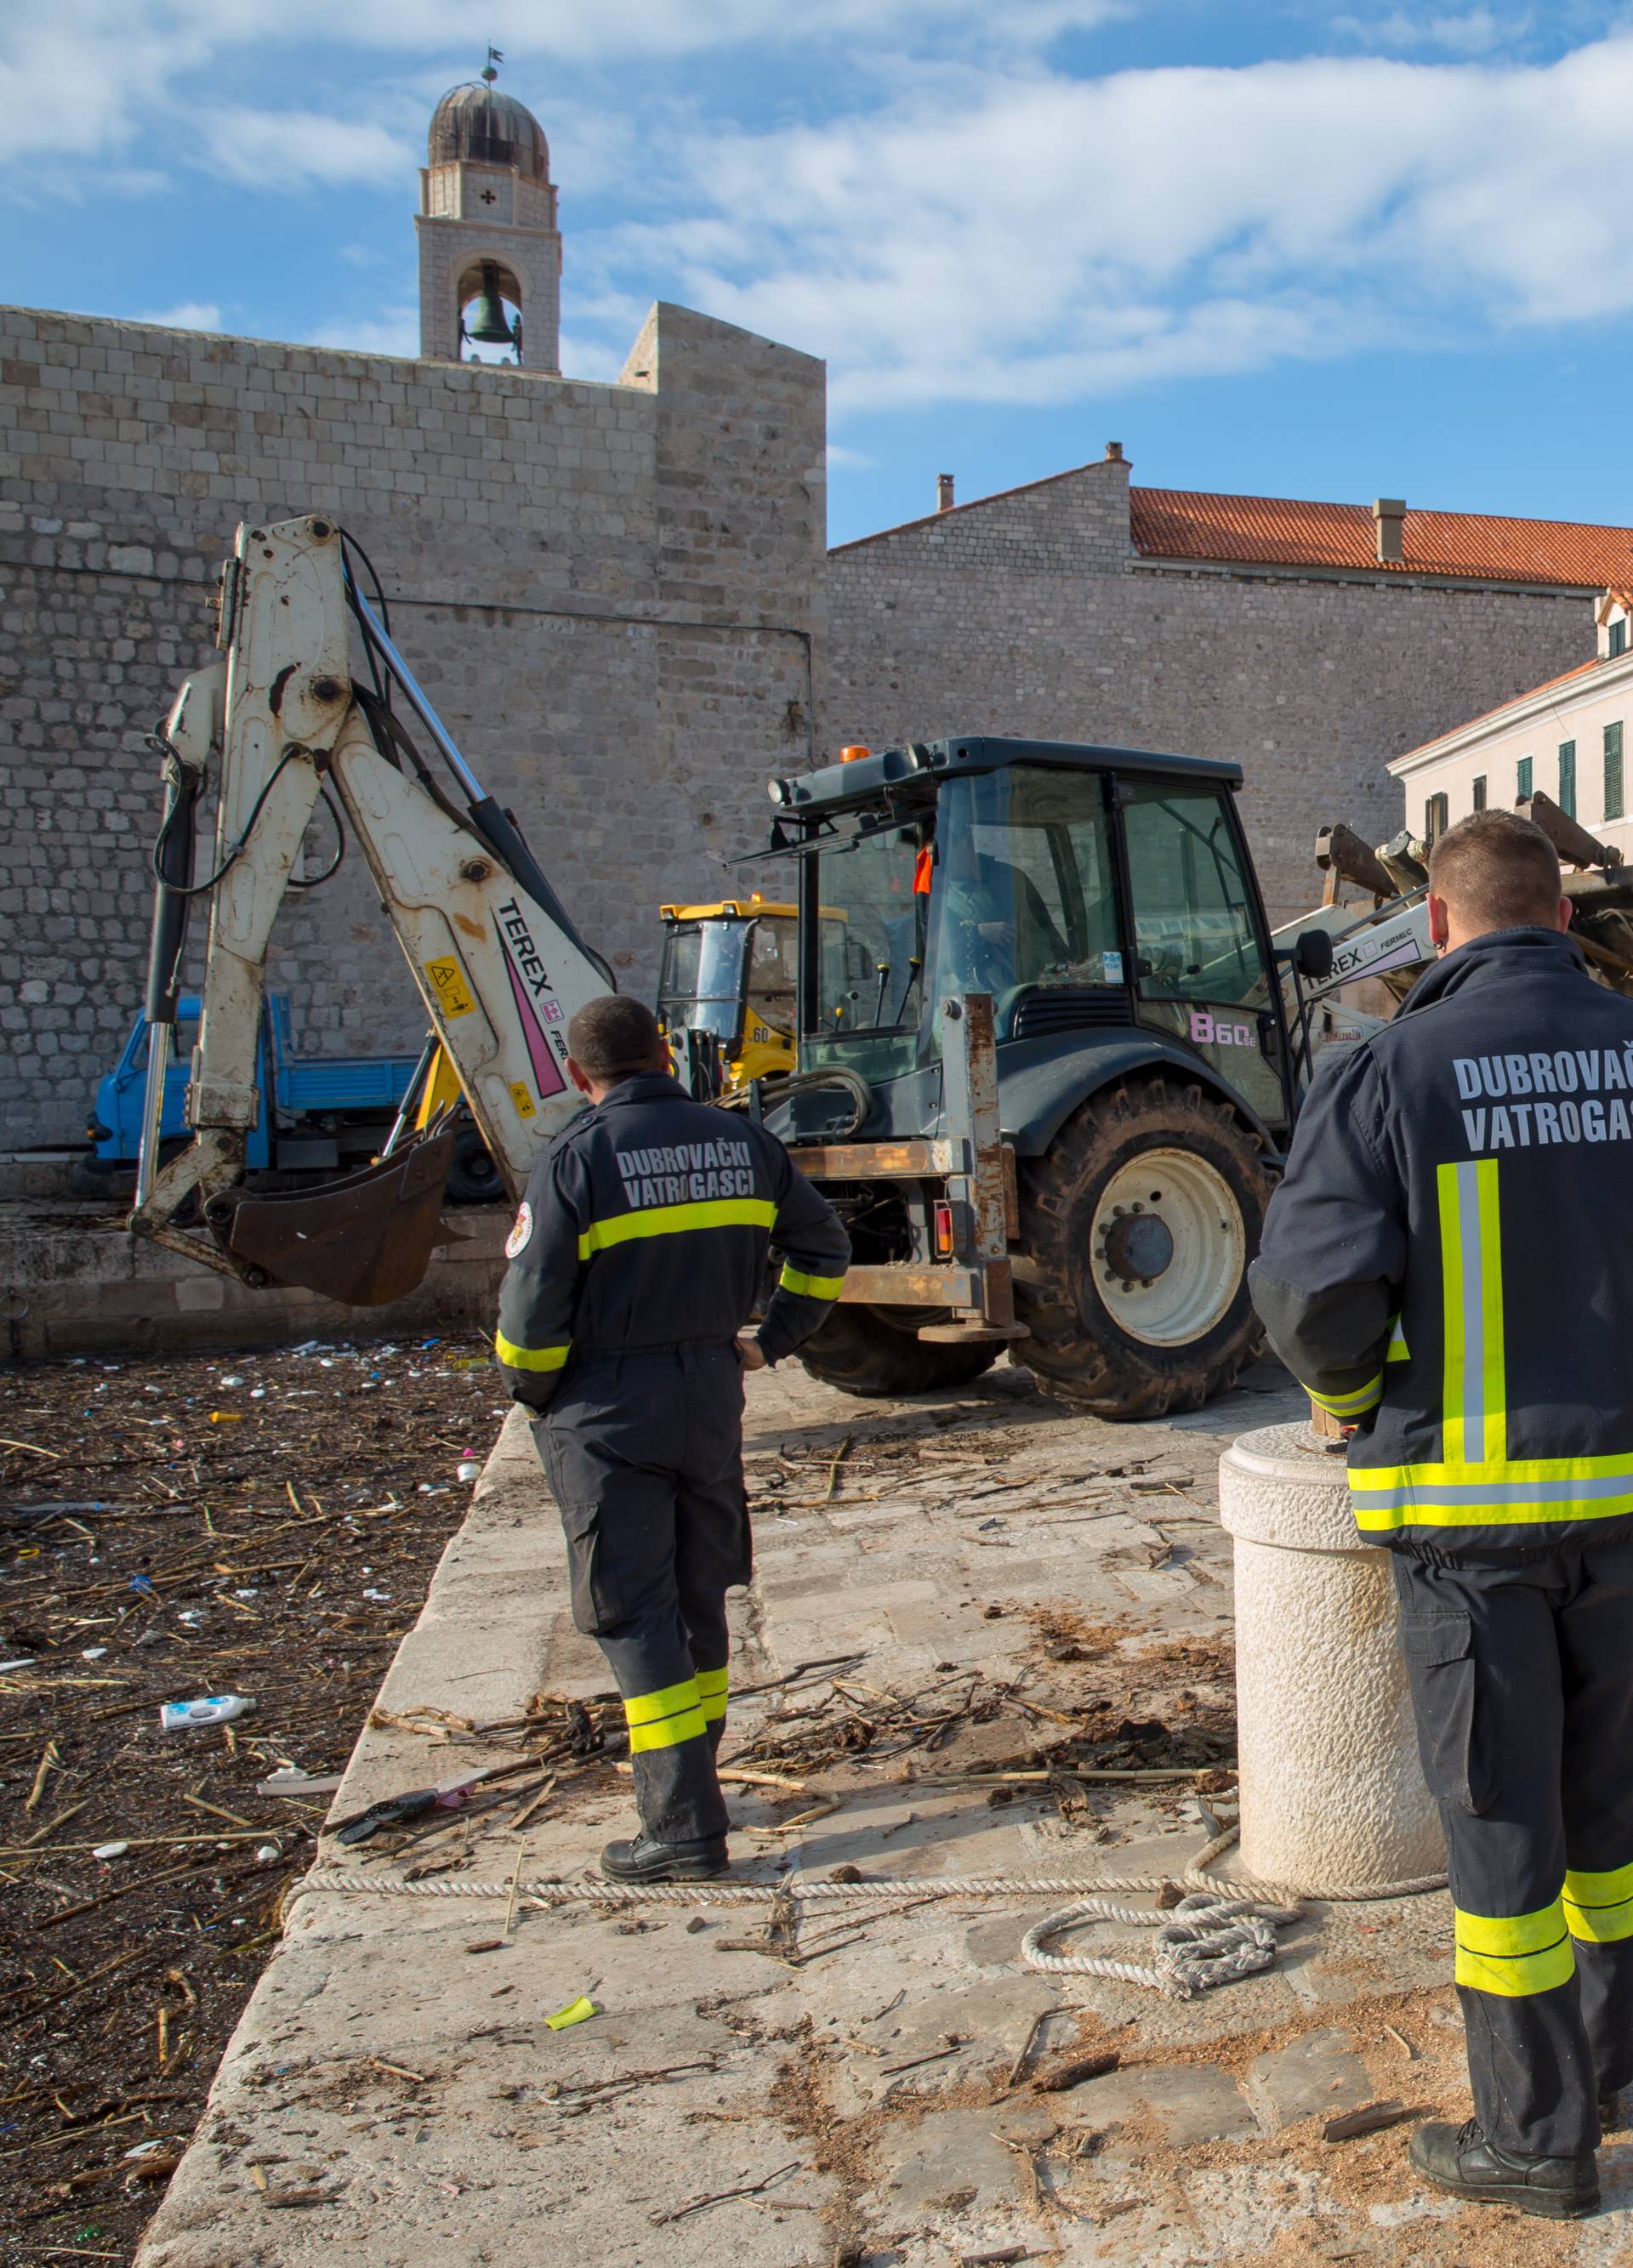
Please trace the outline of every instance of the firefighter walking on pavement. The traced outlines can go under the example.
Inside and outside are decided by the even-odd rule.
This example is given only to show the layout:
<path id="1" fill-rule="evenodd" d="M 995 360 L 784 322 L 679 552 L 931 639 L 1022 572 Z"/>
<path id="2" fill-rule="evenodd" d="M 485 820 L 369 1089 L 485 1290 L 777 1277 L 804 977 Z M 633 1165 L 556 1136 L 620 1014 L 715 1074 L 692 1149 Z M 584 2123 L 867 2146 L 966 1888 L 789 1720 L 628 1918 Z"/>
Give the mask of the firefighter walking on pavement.
<path id="1" fill-rule="evenodd" d="M 818 1327 L 839 1292 L 850 1252 L 844 1227 L 772 1135 L 744 1116 L 694 1102 L 670 1072 L 669 1052 L 652 1012 L 626 995 L 590 1000 L 568 1026 L 569 1073 L 594 1106 L 565 1130 L 536 1166 L 509 1243 L 495 1347 L 513 1395 L 536 1413 L 535 1435 L 564 1521 L 575 1627 L 599 1640 L 624 1699 L 641 1831 L 603 1850 L 601 1868 L 615 1881 L 658 1881 L 715 1876 L 726 1868 L 728 1817 L 714 1764 L 728 1710 L 728 1590 L 750 1581 L 753 1559 L 742 1460 L 743 1373 L 787 1356 Z M 774 1247 L 784 1264 L 757 1333 L 744 1336 Z"/>
<path id="2" fill-rule="evenodd" d="M 1363 1541 L 1390 1547 L 1422 1766 L 1445 1824 L 1474 2118 L 1417 2127 L 1409 2151 L 1417 2170 L 1450 2194 L 1562 2219 L 1592 2212 L 1600 2199 L 1595 2150 L 1633 2078 L 1633 1003 L 1593 983 L 1571 938 L 1555 852 L 1541 831 L 1515 814 L 1490 810 L 1459 822 L 1434 844 L 1429 871 L 1430 929 L 1442 954 L 1394 1021 L 1321 1072 L 1306 1101 L 1253 1272 L 1253 1296 L 1274 1346 L 1320 1407 L 1354 1430 L 1349 1457 L 1353 1511 Z"/>

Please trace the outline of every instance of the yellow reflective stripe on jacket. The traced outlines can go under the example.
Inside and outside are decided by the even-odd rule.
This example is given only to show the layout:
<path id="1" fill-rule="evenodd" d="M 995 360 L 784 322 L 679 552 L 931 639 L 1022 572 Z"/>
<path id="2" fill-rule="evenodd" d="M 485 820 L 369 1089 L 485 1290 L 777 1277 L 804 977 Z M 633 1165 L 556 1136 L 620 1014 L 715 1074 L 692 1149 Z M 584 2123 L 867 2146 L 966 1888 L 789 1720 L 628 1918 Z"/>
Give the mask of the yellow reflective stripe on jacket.
<path id="1" fill-rule="evenodd" d="M 1569 1981 L 1575 1972 L 1575 1955 L 1561 1900 L 1556 1898 L 1548 1907 L 1518 1917 L 1482 1917 L 1454 1909 L 1456 1947 L 1455 1977 L 1459 1984 L 1502 1997 L 1525 1997 L 1551 1990 Z"/>
<path id="2" fill-rule="evenodd" d="M 1622 1454 L 1578 1459 L 1507 1461 L 1487 1466 L 1437 1464 L 1371 1469 L 1355 1466 L 1349 1472 L 1352 1512 L 1360 1529 L 1379 1533 L 1406 1527 L 1518 1526 L 1620 1517 L 1633 1511 L 1633 1454 Z"/>
<path id="3" fill-rule="evenodd" d="M 786 1263 L 780 1275 L 780 1287 L 792 1293 L 828 1301 L 835 1300 L 843 1286 L 844 1276 L 824 1277 L 807 1273 Z"/>
<path id="4" fill-rule="evenodd" d="M 529 1348 L 511 1341 L 500 1332 L 495 1335 L 495 1350 L 500 1362 L 510 1367 L 538 1372 L 554 1371 L 565 1366 L 570 1351 L 570 1343 Z"/>
<path id="5" fill-rule="evenodd" d="M 1385 1364 L 1409 1360 L 1409 1350 L 1405 1336 L 1400 1318 L 1398 1314 L 1392 1320 L 1392 1330 L 1385 1358 Z"/>
<path id="6" fill-rule="evenodd" d="M 1443 1457 L 1449 1464 L 1502 1460 L 1507 1440 L 1497 1160 L 1485 1160 L 1443 1165 L 1437 1169 L 1442 1263 L 1445 1336 Z"/>
<path id="7" fill-rule="evenodd" d="M 703 1734 L 705 1723 L 696 1677 L 646 1694 L 624 1697 L 624 1705 L 632 1755 L 662 1748 Z"/>
<path id="8" fill-rule="evenodd" d="M 1600 1943 L 1618 1942 L 1633 1937 L 1633 1864 L 1603 1872 L 1572 1870 L 1567 1872 L 1563 1902 L 1565 1919 L 1573 1938 Z"/>
<path id="9" fill-rule="evenodd" d="M 716 1671 L 698 1671 L 696 1681 L 700 1700 L 701 1713 L 706 1724 L 722 1720 L 728 1712 L 728 1671 L 723 1668 Z"/>
<path id="10" fill-rule="evenodd" d="M 740 1226 L 769 1228 L 775 1223 L 776 1206 L 770 1199 L 716 1199 L 636 1210 L 592 1223 L 578 1240 L 578 1256 L 582 1262 L 596 1252 L 629 1241 L 695 1231 Z"/>
<path id="11" fill-rule="evenodd" d="M 1361 1415 L 1377 1404 L 1382 1398 L 1383 1378 L 1381 1371 L 1359 1388 L 1341 1395 L 1326 1395 L 1307 1387 L 1305 1390 L 1311 1400 L 1325 1411 L 1337 1418 Z"/>

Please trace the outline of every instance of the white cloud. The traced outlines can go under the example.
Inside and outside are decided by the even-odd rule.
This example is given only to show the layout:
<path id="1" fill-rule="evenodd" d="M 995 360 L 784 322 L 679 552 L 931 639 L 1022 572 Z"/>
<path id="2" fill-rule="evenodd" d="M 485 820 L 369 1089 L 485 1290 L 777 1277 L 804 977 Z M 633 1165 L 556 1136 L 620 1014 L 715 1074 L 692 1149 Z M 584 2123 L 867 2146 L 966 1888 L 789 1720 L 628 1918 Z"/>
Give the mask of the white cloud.
<path id="1" fill-rule="evenodd" d="M 959 100 L 916 87 L 890 109 L 763 133 L 700 131 L 691 143 L 691 188 L 684 217 L 627 226 L 573 248 L 600 278 L 674 277 L 661 287 L 714 313 L 830 358 L 836 410 L 946 400 L 1048 403 L 1171 377 L 1254 371 L 1282 358 L 1410 350 L 1516 325 L 1555 324 L 1633 311 L 1633 269 L 1622 255 L 1620 207 L 1606 188 L 1619 177 L 1633 94 L 1633 36 L 1609 38 L 1544 68 L 1432 63 L 1372 56 L 1124 72 L 1092 81 L 1035 71 L 987 74 Z"/>
<path id="2" fill-rule="evenodd" d="M 280 111 L 233 107 L 215 110 L 202 121 L 201 146 L 213 172 L 247 187 L 285 190 L 309 181 L 331 186 L 356 183 L 383 184 L 410 180 L 417 152 L 376 124 L 308 111 Z"/>
<path id="3" fill-rule="evenodd" d="M 1489 55 L 1499 48 L 1515 45 L 1529 33 L 1533 20 L 1530 13 L 1503 18 L 1482 6 L 1461 13 L 1415 16 L 1399 7 L 1375 19 L 1344 15 L 1334 18 L 1333 30 L 1370 47 L 1403 51 L 1430 49 L 1468 57 Z"/>
<path id="4" fill-rule="evenodd" d="M 419 354 L 419 317 L 417 308 L 403 305 L 385 309 L 375 315 L 335 318 L 317 327 L 305 335 L 304 343 L 350 351 L 412 358 Z"/>
<path id="5" fill-rule="evenodd" d="M 831 440 L 826 450 L 827 463 L 830 469 L 871 469 L 876 467 L 878 460 L 875 456 Z"/>
<path id="6" fill-rule="evenodd" d="M 221 307 L 215 302 L 184 302 L 164 311 L 145 311 L 134 319 L 137 321 L 199 332 L 219 332 L 223 328 Z"/>

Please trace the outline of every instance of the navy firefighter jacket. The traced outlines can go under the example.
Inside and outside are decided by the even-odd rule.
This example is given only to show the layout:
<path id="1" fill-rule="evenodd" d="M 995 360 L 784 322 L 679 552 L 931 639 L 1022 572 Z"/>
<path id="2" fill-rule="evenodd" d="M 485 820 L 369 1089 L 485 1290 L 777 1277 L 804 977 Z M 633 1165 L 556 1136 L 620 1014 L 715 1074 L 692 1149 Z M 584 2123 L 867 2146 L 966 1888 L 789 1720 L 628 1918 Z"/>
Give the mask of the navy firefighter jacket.
<path id="1" fill-rule="evenodd" d="M 1285 1178 L 1271 1202 L 1252 1292 L 1274 1348 L 1322 1408 L 1356 1428 L 1349 1455 L 1356 1522 L 1367 1541 L 1478 1556 L 1621 1537 L 1633 1526 L 1633 1003 L 1595 983 L 1570 935 L 1522 927 L 1478 937 L 1424 973 L 1401 1015 L 1319 1071 L 1298 1121 Z"/>
<path id="2" fill-rule="evenodd" d="M 731 1340 L 751 1316 L 772 1245 L 785 1262 L 757 1336 L 773 1364 L 812 1334 L 839 1296 L 850 1255 L 847 1234 L 825 1199 L 802 1176 L 779 1139 L 743 1116 L 695 1102 L 667 1072 L 628 1078 L 563 1130 L 536 1165 L 506 1250 L 511 1262 L 501 1288 L 496 1350 L 514 1399 L 543 1411 L 555 1395 L 570 1361 Z"/>

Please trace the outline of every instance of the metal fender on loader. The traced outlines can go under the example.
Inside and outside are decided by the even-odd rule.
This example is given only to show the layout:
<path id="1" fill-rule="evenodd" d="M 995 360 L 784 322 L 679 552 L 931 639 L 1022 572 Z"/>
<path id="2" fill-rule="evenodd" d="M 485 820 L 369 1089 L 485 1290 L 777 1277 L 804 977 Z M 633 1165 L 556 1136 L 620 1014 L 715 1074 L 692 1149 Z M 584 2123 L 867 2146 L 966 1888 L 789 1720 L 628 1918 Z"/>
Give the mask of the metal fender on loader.
<path id="1" fill-rule="evenodd" d="M 1013 1352 L 1049 1393 L 1096 1413 L 1137 1419 L 1197 1407 L 1230 1385 L 1263 1342 L 1248 1296 L 1246 1268 L 1257 1251 L 1272 1185 L 1260 1144 L 1233 1110 L 1201 1083 L 1165 1069 L 1102 1086 L 1063 1123 L 1047 1151 L 1018 1161 L 1020 1252 L 1013 1260 L 1017 1316 L 1029 1329 Z"/>

